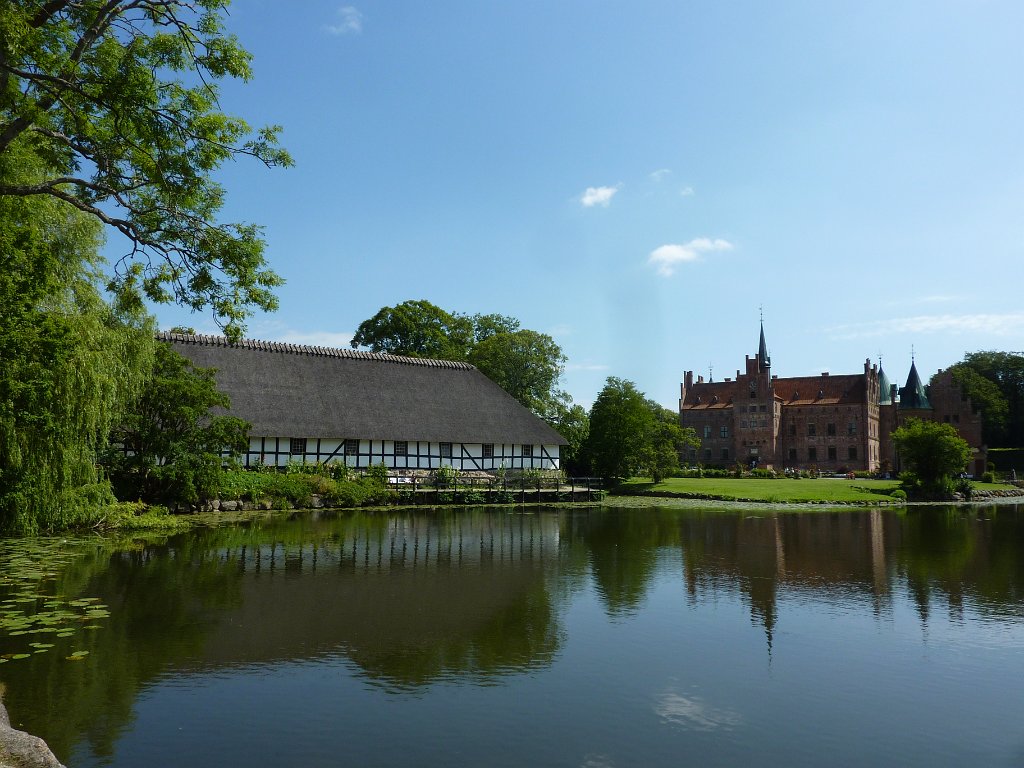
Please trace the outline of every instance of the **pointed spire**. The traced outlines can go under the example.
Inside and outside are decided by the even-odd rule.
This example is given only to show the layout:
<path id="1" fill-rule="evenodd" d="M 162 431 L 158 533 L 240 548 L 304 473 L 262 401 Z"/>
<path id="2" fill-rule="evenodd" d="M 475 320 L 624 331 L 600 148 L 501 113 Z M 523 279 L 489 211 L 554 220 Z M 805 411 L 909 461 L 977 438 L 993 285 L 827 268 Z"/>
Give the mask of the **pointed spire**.
<path id="1" fill-rule="evenodd" d="M 906 386 L 900 392 L 900 398 L 899 409 L 932 409 L 926 390 L 921 381 L 916 368 L 916 364 L 912 357 L 912 363 Z"/>
<path id="2" fill-rule="evenodd" d="M 760 329 L 760 334 L 758 354 L 758 364 L 759 370 L 765 370 L 770 368 L 770 358 L 768 354 L 763 325 L 763 317 L 762 319 Z"/>
<path id="3" fill-rule="evenodd" d="M 882 359 L 880 354 L 879 357 L 878 377 L 879 385 L 879 396 L 878 405 L 889 405 L 892 403 L 891 392 L 891 385 L 882 367 Z"/>

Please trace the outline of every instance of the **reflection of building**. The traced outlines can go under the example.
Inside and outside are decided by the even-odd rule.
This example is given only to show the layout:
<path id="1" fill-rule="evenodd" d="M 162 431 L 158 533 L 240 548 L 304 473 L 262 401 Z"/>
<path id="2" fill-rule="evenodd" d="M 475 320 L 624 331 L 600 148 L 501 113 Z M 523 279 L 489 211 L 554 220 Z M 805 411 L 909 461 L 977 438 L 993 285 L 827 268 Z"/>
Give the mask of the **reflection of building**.
<path id="1" fill-rule="evenodd" d="M 986 452 L 981 440 L 981 418 L 948 372 L 939 371 L 930 388 L 922 385 L 913 361 L 905 388 L 897 390 L 879 367 L 865 361 L 862 373 L 783 378 L 773 375 L 762 325 L 757 355 L 746 358 L 745 370 L 718 383 L 685 371 L 679 406 L 681 426 L 694 428 L 702 445 L 686 457 L 692 464 L 725 465 L 737 462 L 775 468 L 817 468 L 833 471 L 898 469 L 898 462 L 890 435 L 909 417 L 951 423 L 971 446 L 975 455 L 971 469 L 978 475 L 985 469 Z"/>
<path id="2" fill-rule="evenodd" d="M 559 467 L 560 448 L 567 441 L 473 366 L 466 363 L 423 359 L 348 350 L 249 340 L 230 345 L 225 338 L 162 332 L 158 337 L 198 366 L 216 369 L 217 386 L 231 398 L 231 413 L 251 423 L 249 448 L 242 460 L 246 466 L 261 464 L 280 466 L 289 463 L 342 462 L 358 468 L 383 463 L 392 468 L 427 469 L 448 465 L 460 470 L 484 470 Z"/>

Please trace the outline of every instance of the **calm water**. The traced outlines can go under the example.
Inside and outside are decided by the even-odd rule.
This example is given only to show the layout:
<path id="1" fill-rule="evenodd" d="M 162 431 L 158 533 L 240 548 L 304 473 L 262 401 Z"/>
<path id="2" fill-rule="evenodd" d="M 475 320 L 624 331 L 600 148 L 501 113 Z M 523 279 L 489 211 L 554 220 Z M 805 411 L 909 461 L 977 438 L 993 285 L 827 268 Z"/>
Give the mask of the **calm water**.
<path id="1" fill-rule="evenodd" d="M 70 635 L 0 635 L 0 654 L 20 653 L 35 636 L 55 647 L 0 665 L 7 706 L 16 725 L 42 736 L 69 766 L 518 766 L 835 765 L 1024 766 L 1024 508 L 1005 506 L 965 511 L 918 507 L 909 512 L 724 513 L 691 508 L 601 510 L 428 512 L 305 518 L 175 536 L 156 543 L 69 542 L 63 549 L 74 555 L 53 580 L 39 574 L 36 594 L 95 598 L 110 612 Z M 0 541 L 0 556 L 14 563 L 17 543 Z"/>

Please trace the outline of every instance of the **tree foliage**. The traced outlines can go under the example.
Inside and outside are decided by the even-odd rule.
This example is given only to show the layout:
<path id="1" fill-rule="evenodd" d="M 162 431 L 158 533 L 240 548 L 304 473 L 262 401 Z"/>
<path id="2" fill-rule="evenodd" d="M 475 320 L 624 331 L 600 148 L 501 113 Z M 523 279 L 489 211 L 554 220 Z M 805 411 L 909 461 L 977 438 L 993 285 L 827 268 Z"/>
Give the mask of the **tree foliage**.
<path id="1" fill-rule="evenodd" d="M 215 371 L 197 367 L 166 344 L 157 344 L 152 378 L 114 432 L 103 461 L 120 497 L 150 501 L 195 501 L 216 496 L 223 463 L 222 450 L 232 452 L 229 461 L 247 448 L 249 423 L 232 416 L 211 414 L 211 409 L 229 409 L 230 399 L 216 388 Z"/>
<path id="2" fill-rule="evenodd" d="M 989 351 L 981 351 L 966 354 L 963 361 L 952 367 L 954 377 L 964 388 L 964 392 L 983 413 L 986 442 L 996 447 L 1024 447 L 1024 353 Z M 983 383 L 982 378 L 994 385 L 1000 396 Z"/>
<path id="3" fill-rule="evenodd" d="M 905 470 L 910 473 L 909 484 L 912 491 L 919 491 L 931 495 L 944 495 L 952 488 L 952 476 L 963 471 L 971 457 L 971 448 L 951 424 L 915 419 L 911 418 L 892 433 L 893 440 L 900 460 Z"/>
<path id="4" fill-rule="evenodd" d="M 99 223 L 56 197 L 0 196 L 0 373 L 0 530 L 48 530 L 67 526 L 101 501 L 110 500 L 109 487 L 97 480 L 95 456 L 126 405 L 140 389 L 152 357 L 153 326 L 129 295 L 109 304 L 100 292 L 96 252 L 101 235 Z M 24 164 L 29 168 L 36 162 L 30 157 Z"/>
<path id="5" fill-rule="evenodd" d="M 562 448 L 561 455 L 561 466 L 569 475 L 579 476 L 589 472 L 589 462 L 585 452 L 585 448 L 590 430 L 589 416 L 586 410 L 579 404 L 561 406 L 552 425 L 560 435 L 567 440 L 567 445 Z"/>
<path id="6" fill-rule="evenodd" d="M 562 411 L 569 406 L 569 396 L 558 389 L 566 358 L 559 345 L 549 335 L 521 328 L 518 319 L 498 314 L 478 314 L 471 316 L 449 312 L 425 300 L 409 300 L 392 307 L 384 307 L 371 318 L 361 323 L 351 343 L 353 348 L 368 347 L 371 351 L 415 357 L 470 362 L 534 413 L 555 425 Z"/>
<path id="7" fill-rule="evenodd" d="M 465 361 L 472 341 L 473 329 L 471 321 L 463 316 L 454 315 L 425 300 L 409 300 L 392 307 L 383 307 L 372 317 L 360 324 L 351 342 L 352 348 L 367 347 L 375 352 L 414 357 L 461 361 Z"/>
<path id="8" fill-rule="evenodd" d="M 983 439 L 986 444 L 996 446 L 1006 445 L 1009 425 L 1009 406 L 1005 396 L 997 384 L 980 373 L 966 363 L 957 363 L 949 369 L 954 380 L 959 384 L 964 395 L 970 398 L 973 407 L 982 412 L 982 421 Z"/>
<path id="9" fill-rule="evenodd" d="M 699 444 L 692 429 L 683 430 L 678 426 L 674 413 L 645 398 L 632 382 L 610 376 L 595 401 L 590 413 L 590 430 L 585 451 L 595 472 L 604 477 L 618 479 L 639 475 L 651 475 L 657 482 L 678 469 L 678 453 L 687 446 Z"/>
<path id="10" fill-rule="evenodd" d="M 557 388 L 566 358 L 559 346 L 549 335 L 529 330 L 519 330 L 514 332 L 498 332 L 488 336 L 474 346 L 468 355 L 468 361 L 534 413 L 553 422 L 557 420 L 559 406 L 568 400 L 568 395 Z"/>
<path id="11" fill-rule="evenodd" d="M 217 222 L 225 192 L 211 175 L 225 160 L 248 155 L 267 165 L 290 165 L 288 154 L 278 147 L 276 126 L 253 132 L 244 120 L 219 111 L 217 82 L 225 78 L 250 79 L 250 56 L 222 26 L 228 0 L 195 0 L 189 3 L 163 0 L 42 0 L 0 3 L 0 196 L 59 200 L 123 235 L 129 246 L 114 267 L 112 286 L 121 291 L 141 291 L 154 302 L 174 301 L 194 309 L 209 307 L 230 337 L 239 336 L 250 307 L 274 308 L 272 289 L 281 280 L 265 266 L 260 229 L 250 224 Z M 28 156 L 37 162 L 20 163 Z"/>

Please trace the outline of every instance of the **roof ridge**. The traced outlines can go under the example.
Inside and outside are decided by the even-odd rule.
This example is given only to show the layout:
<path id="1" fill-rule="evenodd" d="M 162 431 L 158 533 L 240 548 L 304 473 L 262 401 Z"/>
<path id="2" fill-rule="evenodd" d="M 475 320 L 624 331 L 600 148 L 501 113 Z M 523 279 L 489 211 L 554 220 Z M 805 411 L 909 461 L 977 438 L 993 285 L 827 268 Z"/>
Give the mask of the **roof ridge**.
<path id="1" fill-rule="evenodd" d="M 464 370 L 475 370 L 475 366 L 465 362 L 404 356 L 314 345 L 305 345 L 255 339 L 243 339 L 233 344 L 224 336 L 200 334 L 190 334 L 161 331 L 156 334 L 156 339 L 160 341 L 205 346 L 228 347 L 289 354 L 297 354 L 315 357 L 323 357 L 357 359 L 440 368 L 448 368 Z"/>

